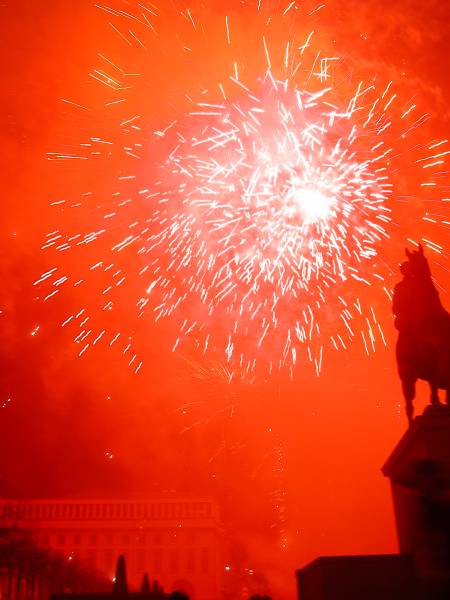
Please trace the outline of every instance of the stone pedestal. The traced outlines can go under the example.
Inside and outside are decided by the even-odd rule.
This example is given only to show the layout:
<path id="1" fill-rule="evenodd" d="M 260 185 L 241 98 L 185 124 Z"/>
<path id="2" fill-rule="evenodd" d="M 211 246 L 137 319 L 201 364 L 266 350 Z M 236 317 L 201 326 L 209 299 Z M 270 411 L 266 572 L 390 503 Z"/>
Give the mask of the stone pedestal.
<path id="1" fill-rule="evenodd" d="M 384 475 L 390 479 L 400 552 L 413 555 L 418 575 L 427 589 L 446 589 L 450 584 L 450 408 L 446 406 L 428 406 L 422 415 L 415 418 L 413 422 L 396 447 L 382 469 Z"/>
<path id="2" fill-rule="evenodd" d="M 413 557 L 409 555 L 361 555 L 359 556 L 336 556 L 320 557 L 296 572 L 299 600 L 422 600 L 418 587 L 415 575 L 415 567 Z"/>

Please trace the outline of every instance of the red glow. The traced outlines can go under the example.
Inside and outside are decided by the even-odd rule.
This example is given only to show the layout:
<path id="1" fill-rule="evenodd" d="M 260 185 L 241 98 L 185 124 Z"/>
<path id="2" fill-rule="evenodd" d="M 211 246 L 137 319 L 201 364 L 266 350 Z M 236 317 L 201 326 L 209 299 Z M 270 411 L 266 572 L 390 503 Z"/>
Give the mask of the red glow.
<path id="1" fill-rule="evenodd" d="M 408 239 L 423 242 L 444 303 L 448 308 L 448 178 L 444 146 L 449 79 L 442 65 L 450 7 L 429 2 L 426 10 L 398 0 L 382 11 L 377 3 L 351 2 L 292 6 L 263 1 L 258 15 L 253 15 L 258 2 L 193 2 L 189 12 L 164 8 L 157 19 L 146 9 L 136 8 L 140 22 L 114 11 L 130 11 L 130 2 L 111 2 L 113 12 L 95 8 L 90 1 L 49 0 L 44 6 L 19 0 L 0 9 L 8 58 L 1 104 L 7 126 L 2 136 L 4 172 L 1 255 L 0 330 L 3 371 L 0 393 L 4 493 L 13 495 L 110 496 L 174 489 L 217 498 L 225 521 L 246 550 L 234 559 L 239 568 L 264 572 L 278 598 L 291 598 L 294 587 L 293 569 L 321 554 L 395 551 L 395 533 L 388 487 L 378 470 L 405 426 L 393 349 L 394 335 L 388 293 L 399 276 L 397 267 Z M 381 224 L 389 233 L 372 243 L 376 254 L 360 264 L 361 254 L 352 255 L 359 274 L 370 277 L 370 287 L 355 279 L 326 288 L 313 307 L 320 326 L 310 345 L 313 368 L 309 369 L 308 344 L 300 344 L 301 361 L 285 360 L 291 370 L 277 372 L 288 330 L 296 320 L 290 297 L 280 312 L 282 338 L 268 338 L 260 356 L 255 351 L 264 328 L 262 318 L 252 331 L 252 345 L 241 331 L 235 342 L 251 360 L 274 366 L 271 374 L 227 361 L 226 348 L 230 326 L 224 306 L 206 324 L 216 338 L 216 348 L 203 355 L 207 331 L 194 327 L 191 341 L 172 352 L 185 316 L 191 323 L 199 318 L 198 298 L 190 301 L 177 317 L 154 322 L 152 309 L 142 319 L 137 304 L 152 282 L 138 273 L 149 264 L 137 251 L 150 246 L 150 234 L 141 234 L 159 205 L 138 192 L 162 179 L 158 167 L 174 148 L 176 132 L 195 134 L 189 114 L 198 102 L 223 102 L 219 82 L 232 104 L 249 94 L 229 81 L 230 74 L 254 91 L 270 64 L 276 81 L 283 79 L 288 41 L 288 67 L 295 52 L 307 61 L 297 69 L 296 81 L 308 81 L 315 92 L 330 84 L 340 100 L 353 98 L 360 80 L 374 85 L 380 98 L 390 80 L 394 81 L 381 102 L 384 114 L 393 116 L 393 127 L 378 135 L 382 121 L 360 140 L 359 151 L 383 141 L 394 150 L 382 160 L 395 187 L 387 199 L 393 220 Z M 297 201 L 306 226 L 320 232 L 336 205 L 326 185 L 316 189 L 304 180 L 290 191 L 284 217 L 289 218 Z M 111 247 L 138 231 L 136 246 L 112 252 Z M 105 229 L 94 244 L 76 244 L 85 235 Z M 354 123 L 362 127 L 357 111 L 344 128 L 347 137 Z M 56 265 L 59 269 L 40 285 L 32 284 Z M 351 311 L 352 337 L 341 315 Z M 166 182 L 179 195 L 179 177 Z M 360 102 L 366 120 L 373 103 Z M 400 138 L 407 126 L 415 126 L 407 139 Z M 318 290 L 315 271 L 308 289 Z M 349 306 L 337 309 L 342 294 Z M 177 120 L 164 136 L 155 135 Z M 166 257 L 161 266 L 171 278 Z M 249 322 L 250 307 L 239 326 Z M 41 300 L 61 288 L 47 303 Z M 155 31 L 145 23 L 145 13 Z"/>

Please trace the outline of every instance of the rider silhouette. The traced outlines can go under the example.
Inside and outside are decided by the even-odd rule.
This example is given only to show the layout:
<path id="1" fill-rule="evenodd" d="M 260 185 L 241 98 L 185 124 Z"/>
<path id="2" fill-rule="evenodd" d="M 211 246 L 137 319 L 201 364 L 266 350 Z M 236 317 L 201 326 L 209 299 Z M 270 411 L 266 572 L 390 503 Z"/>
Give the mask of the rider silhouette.
<path id="1" fill-rule="evenodd" d="M 417 320 L 414 298 L 415 298 L 415 284 L 410 262 L 403 262 L 400 266 L 400 271 L 404 278 L 394 287 L 392 308 L 395 317 L 394 324 L 396 328 L 399 332 L 405 332 L 412 328 L 409 325 Z"/>
<path id="2" fill-rule="evenodd" d="M 394 287 L 392 308 L 395 317 L 394 324 L 399 333 L 396 348 L 396 354 L 399 373 L 402 384 L 403 393 L 406 401 L 406 411 L 408 419 L 411 423 L 413 412 L 413 407 L 412 403 L 415 393 L 410 381 L 409 374 L 412 363 L 416 371 L 418 367 L 420 347 L 418 331 L 418 323 L 419 317 L 417 308 L 416 285 L 411 263 L 408 261 L 400 264 L 400 271 L 404 278 Z"/>

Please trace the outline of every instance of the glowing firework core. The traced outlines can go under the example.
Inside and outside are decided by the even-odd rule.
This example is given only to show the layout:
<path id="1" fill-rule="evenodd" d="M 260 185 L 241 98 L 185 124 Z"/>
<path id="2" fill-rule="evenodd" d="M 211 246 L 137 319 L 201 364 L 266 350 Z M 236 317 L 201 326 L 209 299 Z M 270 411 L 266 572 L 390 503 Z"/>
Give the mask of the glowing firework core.
<path id="1" fill-rule="evenodd" d="M 311 224 L 321 220 L 327 219 L 331 215 L 334 202 L 333 197 L 322 192 L 321 190 L 312 188 L 293 187 L 291 193 L 292 199 L 295 204 L 295 208 L 300 211 L 305 223 Z M 295 187 L 295 181 L 293 183 Z"/>

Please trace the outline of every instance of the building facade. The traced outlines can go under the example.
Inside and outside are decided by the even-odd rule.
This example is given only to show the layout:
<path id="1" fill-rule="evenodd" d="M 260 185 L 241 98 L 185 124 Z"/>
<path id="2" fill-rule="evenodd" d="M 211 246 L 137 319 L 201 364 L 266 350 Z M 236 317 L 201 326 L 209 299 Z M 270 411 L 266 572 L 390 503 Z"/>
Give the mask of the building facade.
<path id="1" fill-rule="evenodd" d="M 60 552 L 70 560 L 75 557 L 85 561 L 112 580 L 117 558 L 122 553 L 126 558 L 129 585 L 137 589 L 145 572 L 162 584 L 166 590 L 182 589 L 188 593 L 192 600 L 215 600 L 221 597 L 223 562 L 220 539 L 220 530 L 217 507 L 211 500 L 172 497 L 143 501 L 117 500 L 5 500 L 0 500 L 0 517 L 2 524 L 30 530 L 38 546 L 51 548 Z"/>

